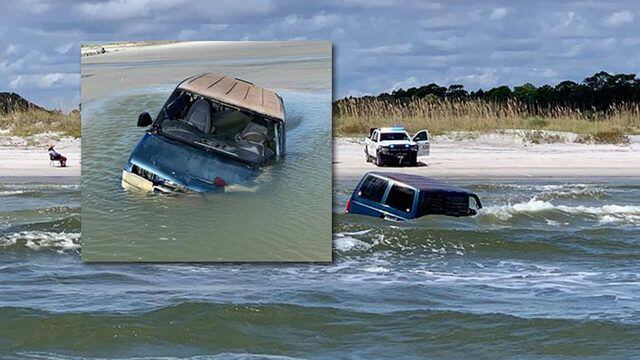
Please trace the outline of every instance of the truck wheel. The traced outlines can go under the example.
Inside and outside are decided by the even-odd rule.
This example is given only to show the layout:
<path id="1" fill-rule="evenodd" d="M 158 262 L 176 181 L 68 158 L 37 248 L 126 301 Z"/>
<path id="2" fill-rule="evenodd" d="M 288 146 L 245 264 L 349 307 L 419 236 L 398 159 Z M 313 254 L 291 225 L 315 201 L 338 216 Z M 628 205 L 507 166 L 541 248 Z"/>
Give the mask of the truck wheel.
<path id="1" fill-rule="evenodd" d="M 380 167 L 384 166 L 384 164 L 380 156 L 377 156 L 375 160 L 375 164 Z"/>
<path id="2" fill-rule="evenodd" d="M 412 154 L 409 158 L 409 165 L 414 167 L 417 166 L 418 162 L 417 161 L 417 154 L 413 155 Z"/>

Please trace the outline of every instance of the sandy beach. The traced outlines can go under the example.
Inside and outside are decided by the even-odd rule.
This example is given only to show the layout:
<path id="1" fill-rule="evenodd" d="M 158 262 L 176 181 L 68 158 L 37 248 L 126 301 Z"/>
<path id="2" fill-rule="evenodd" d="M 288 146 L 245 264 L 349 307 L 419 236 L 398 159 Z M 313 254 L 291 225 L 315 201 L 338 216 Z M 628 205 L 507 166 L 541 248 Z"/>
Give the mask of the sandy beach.
<path id="1" fill-rule="evenodd" d="M 106 53 L 82 58 L 82 80 L 92 82 L 92 87 L 82 86 L 82 102 L 89 102 L 108 95 L 116 87 L 122 89 L 132 89 L 180 81 L 195 74 L 207 72 L 218 72 L 241 78 L 250 79 L 258 85 L 277 90 L 313 91 L 324 89 L 332 85 L 325 80 L 331 78 L 332 64 L 331 58 L 326 55 L 330 51 L 331 42 L 293 42 L 185 42 L 131 47 L 121 47 Z"/>
<path id="2" fill-rule="evenodd" d="M 58 141 L 43 139 L 37 140 L 35 145 L 27 143 L 25 139 L 14 137 L 0 137 L 0 159 L 0 181 L 7 181 L 20 179 L 26 182 L 47 182 L 51 183 L 68 182 L 79 182 L 81 171 L 81 158 L 80 139 L 64 138 Z M 47 150 L 49 143 L 54 144 L 56 150 L 68 158 L 67 167 L 51 166 Z"/>
<path id="3" fill-rule="evenodd" d="M 482 178 L 486 179 L 497 178 L 555 178 L 570 179 L 604 177 L 640 177 L 640 137 L 632 136 L 630 145 L 593 145 L 569 143 L 543 144 L 526 144 L 516 136 L 495 133 L 482 135 L 472 140 L 461 140 L 451 136 L 440 136 L 432 138 L 431 155 L 419 159 L 421 163 L 419 167 L 378 167 L 371 163 L 365 162 L 363 150 L 362 139 L 346 138 L 334 138 L 334 182 L 348 182 L 357 181 L 364 173 L 375 170 L 413 173 L 442 179 L 449 178 Z"/>

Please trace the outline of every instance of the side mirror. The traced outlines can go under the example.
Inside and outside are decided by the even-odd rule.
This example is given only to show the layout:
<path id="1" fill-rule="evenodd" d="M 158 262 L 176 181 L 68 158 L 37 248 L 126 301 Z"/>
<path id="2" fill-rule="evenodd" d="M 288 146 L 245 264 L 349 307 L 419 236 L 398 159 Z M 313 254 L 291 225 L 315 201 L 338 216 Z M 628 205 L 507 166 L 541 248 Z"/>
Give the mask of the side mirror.
<path id="1" fill-rule="evenodd" d="M 150 125 L 153 121 L 149 113 L 148 112 L 144 112 L 139 115 L 137 125 L 139 127 L 146 127 Z"/>

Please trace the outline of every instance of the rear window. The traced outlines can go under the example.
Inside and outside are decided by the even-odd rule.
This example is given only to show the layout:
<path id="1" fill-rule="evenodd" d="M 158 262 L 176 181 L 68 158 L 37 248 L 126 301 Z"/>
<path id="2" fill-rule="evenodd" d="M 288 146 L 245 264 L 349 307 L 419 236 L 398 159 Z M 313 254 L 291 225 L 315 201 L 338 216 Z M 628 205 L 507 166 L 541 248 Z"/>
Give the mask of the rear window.
<path id="1" fill-rule="evenodd" d="M 415 192 L 414 190 L 403 186 L 393 185 L 391 188 L 386 200 L 386 205 L 401 211 L 410 212 L 412 207 L 414 198 Z"/>
<path id="2" fill-rule="evenodd" d="M 376 202 L 381 202 L 388 184 L 388 181 L 374 176 L 368 176 L 364 181 L 361 186 L 358 192 L 358 196 L 362 198 L 370 200 Z"/>

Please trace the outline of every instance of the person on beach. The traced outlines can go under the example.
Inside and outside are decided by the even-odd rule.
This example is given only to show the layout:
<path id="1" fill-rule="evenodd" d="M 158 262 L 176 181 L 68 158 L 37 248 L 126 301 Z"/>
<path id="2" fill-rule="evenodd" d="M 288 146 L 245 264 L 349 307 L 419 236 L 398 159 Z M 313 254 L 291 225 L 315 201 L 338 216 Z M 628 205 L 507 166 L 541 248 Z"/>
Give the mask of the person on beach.
<path id="1" fill-rule="evenodd" d="M 67 158 L 54 150 L 54 146 L 50 146 L 48 149 L 50 160 L 57 161 L 59 161 L 61 167 L 66 167 L 66 164 Z"/>

